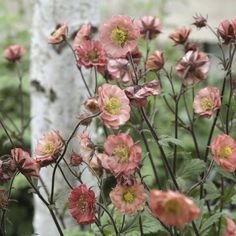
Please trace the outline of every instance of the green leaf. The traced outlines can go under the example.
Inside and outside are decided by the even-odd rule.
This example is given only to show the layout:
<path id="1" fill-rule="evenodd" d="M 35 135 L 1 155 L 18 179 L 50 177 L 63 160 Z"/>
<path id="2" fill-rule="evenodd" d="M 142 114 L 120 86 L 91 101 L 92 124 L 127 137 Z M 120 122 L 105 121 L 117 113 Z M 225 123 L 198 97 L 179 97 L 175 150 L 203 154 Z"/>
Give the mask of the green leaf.
<path id="1" fill-rule="evenodd" d="M 234 195 L 231 199 L 231 204 L 236 205 L 236 195 Z"/>
<path id="2" fill-rule="evenodd" d="M 217 222 L 222 215 L 222 213 L 215 213 L 215 214 L 209 217 L 202 225 L 200 229 L 200 234 L 201 234 L 206 230 L 212 225 Z"/>
<path id="3" fill-rule="evenodd" d="M 161 138 L 159 142 L 160 144 L 165 146 L 169 146 L 169 143 L 179 146 L 183 148 L 184 148 L 184 144 L 183 141 L 180 140 L 172 137 L 170 136 L 165 135 L 161 135 L 160 139 Z"/>
<path id="4" fill-rule="evenodd" d="M 230 179 L 234 181 L 236 180 L 235 175 L 234 177 L 233 173 L 228 172 L 223 169 L 219 167 L 216 167 L 217 172 L 223 177 L 228 178 L 226 179 Z"/>

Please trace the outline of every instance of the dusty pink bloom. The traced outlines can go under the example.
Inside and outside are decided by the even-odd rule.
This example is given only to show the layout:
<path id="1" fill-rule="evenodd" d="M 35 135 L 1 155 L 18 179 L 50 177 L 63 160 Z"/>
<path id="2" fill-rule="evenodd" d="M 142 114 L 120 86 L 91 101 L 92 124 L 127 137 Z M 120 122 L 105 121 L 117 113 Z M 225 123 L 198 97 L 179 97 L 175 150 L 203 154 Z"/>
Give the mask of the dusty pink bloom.
<path id="1" fill-rule="evenodd" d="M 114 58 L 126 56 L 127 53 L 133 51 L 137 45 L 137 39 L 139 38 L 140 34 L 139 28 L 137 27 L 129 16 L 125 16 L 119 15 L 118 16 L 114 16 L 103 25 L 100 32 L 100 39 L 104 46 L 105 50 L 109 56 Z"/>
<path id="2" fill-rule="evenodd" d="M 205 118 L 210 118 L 215 110 L 218 110 L 221 106 L 221 98 L 219 89 L 215 87 L 210 87 L 210 86 L 199 90 L 194 99 L 193 106 L 194 112 L 200 116 L 207 117 Z"/>
<path id="3" fill-rule="evenodd" d="M 47 133 L 39 140 L 35 149 L 36 156 L 36 160 L 41 166 L 42 167 L 46 166 L 54 162 L 60 153 L 64 145 L 64 142 L 58 131 L 51 131 Z"/>
<path id="4" fill-rule="evenodd" d="M 104 154 L 100 154 L 99 157 L 104 168 L 110 170 L 113 174 L 117 176 L 123 174 L 127 175 L 132 174 L 139 168 L 139 165 L 141 161 L 141 156 L 142 152 L 141 147 L 139 144 L 134 144 L 132 137 L 127 134 L 123 133 L 119 133 L 121 134 L 113 135 L 109 135 L 106 140 L 104 144 Z"/>
<path id="5" fill-rule="evenodd" d="M 146 63 L 146 69 L 149 70 L 154 71 L 158 71 L 163 68 L 165 62 L 164 61 L 163 52 L 157 50 L 149 56 Z"/>
<path id="6" fill-rule="evenodd" d="M 82 163 L 83 159 L 80 155 L 75 152 L 72 152 L 70 155 L 70 165 L 76 167 L 74 166 L 78 166 Z"/>
<path id="7" fill-rule="evenodd" d="M 187 223 L 189 223 L 200 216 L 200 209 L 195 205 L 193 201 L 186 197 L 182 194 L 178 192 L 170 191 L 165 191 L 151 190 L 150 193 L 150 197 L 151 201 L 149 205 L 149 207 L 153 214 L 155 216 L 162 221 L 165 225 L 172 226 L 182 226 L 186 224 Z"/>
<path id="8" fill-rule="evenodd" d="M 89 162 L 90 169 L 91 167 L 93 170 L 96 174 L 96 175 L 100 177 L 102 175 L 103 171 L 103 167 L 102 167 L 100 159 L 96 156 L 98 155 L 94 155 L 90 161 Z M 92 171 L 90 172 L 93 174 L 94 174 Z"/>
<path id="9" fill-rule="evenodd" d="M 96 96 L 92 97 L 86 100 L 84 103 L 85 108 L 89 111 L 93 113 L 95 113 L 99 111 L 98 102 L 98 98 L 99 97 Z"/>
<path id="10" fill-rule="evenodd" d="M 186 42 L 185 46 L 184 44 L 184 50 L 186 54 L 188 51 L 199 51 L 200 46 L 198 46 L 200 45 L 194 42 Z"/>
<path id="11" fill-rule="evenodd" d="M 0 184 L 2 184 L 11 179 L 13 176 L 15 172 L 17 167 L 16 163 L 13 159 L 9 159 L 4 161 L 0 160 Z"/>
<path id="12" fill-rule="evenodd" d="M 144 186 L 140 183 L 136 181 L 134 181 L 133 185 L 128 186 L 117 184 L 115 188 L 110 192 L 110 197 L 112 202 L 119 212 L 125 214 L 131 214 L 143 209 L 146 202 L 146 198 L 144 190 Z"/>
<path id="13" fill-rule="evenodd" d="M 129 100 L 125 94 L 125 92 L 115 85 L 105 84 L 104 84 L 98 88 L 98 97 L 99 95 L 98 101 L 99 107 L 102 113 L 101 113 L 100 117 L 103 122 L 108 128 L 117 129 L 122 125 L 123 125 L 129 120 L 130 116 L 130 109 Z"/>
<path id="14" fill-rule="evenodd" d="M 97 68 L 105 66 L 107 62 L 107 60 L 105 52 L 100 41 L 94 40 L 87 40 L 89 41 L 84 41 L 81 45 L 76 48 L 76 54 L 78 58 L 78 64 L 82 65 L 86 68 L 96 67 Z"/>
<path id="15" fill-rule="evenodd" d="M 91 157 L 91 156 L 94 152 L 95 145 L 94 144 L 89 136 L 89 134 L 88 133 L 84 131 L 85 132 L 80 133 L 79 136 L 79 141 L 81 152 L 83 156 L 84 157 L 86 158 Z"/>
<path id="16" fill-rule="evenodd" d="M 224 41 L 225 44 L 227 44 L 231 42 L 235 42 L 236 38 L 236 19 L 232 19 L 234 20 L 225 20 L 220 23 L 217 30 L 219 34 Z"/>
<path id="17" fill-rule="evenodd" d="M 83 184 L 73 189 L 69 196 L 69 207 L 71 215 L 75 218 L 78 224 L 90 224 L 95 222 L 95 208 L 96 200 L 94 191 L 91 190 L 86 187 L 87 186 Z"/>
<path id="18" fill-rule="evenodd" d="M 153 16 L 144 16 L 139 21 L 138 19 L 137 24 L 140 29 L 140 33 L 142 38 L 152 40 L 150 39 L 154 39 L 161 31 L 162 27 L 160 19 L 157 18 Z"/>
<path id="19" fill-rule="evenodd" d="M 132 80 L 132 69 L 130 64 L 128 60 L 123 58 L 120 58 L 116 59 L 110 59 L 108 62 L 107 69 L 112 79 L 119 81 L 125 82 L 125 83 L 133 81 Z"/>
<path id="20" fill-rule="evenodd" d="M 202 15 L 195 14 L 197 15 L 193 17 L 195 21 L 193 24 L 194 25 L 199 29 L 205 27 L 207 24 L 207 17 L 203 17 Z"/>
<path id="21" fill-rule="evenodd" d="M 209 70 L 209 65 L 210 65 L 208 56 L 204 52 L 198 51 L 188 51 L 177 65 L 176 68 L 177 74 L 183 79 L 185 79 L 187 84 L 194 84 L 200 82 L 200 81 L 205 79 Z"/>
<path id="22" fill-rule="evenodd" d="M 136 106 L 145 106 L 148 97 L 151 96 L 155 96 L 160 95 L 161 91 L 160 84 L 158 80 L 154 80 L 142 85 L 137 85 L 130 87 L 129 86 L 126 90 L 125 88 L 125 92 L 127 96 L 130 100 L 131 104 L 135 105 Z"/>
<path id="23" fill-rule="evenodd" d="M 10 46 L 4 50 L 4 55 L 5 59 L 6 59 L 11 62 L 14 62 L 20 60 L 22 56 L 24 56 L 26 52 L 26 50 L 23 46 L 19 45 L 12 45 Z"/>
<path id="24" fill-rule="evenodd" d="M 68 27 L 66 23 L 62 23 L 64 24 L 59 25 L 59 27 L 53 32 L 51 34 L 48 38 L 48 43 L 51 44 L 58 44 L 65 40 L 66 37 L 68 32 Z"/>
<path id="25" fill-rule="evenodd" d="M 223 232 L 222 236 L 236 236 L 236 226 L 234 222 L 231 218 L 227 217 L 226 216 L 227 227 L 225 231 Z"/>
<path id="26" fill-rule="evenodd" d="M 91 24 L 82 24 L 74 39 L 73 44 L 73 48 L 75 49 L 80 46 L 83 42 L 89 40 L 90 38 L 92 26 Z"/>
<path id="27" fill-rule="evenodd" d="M 15 148 L 11 150 L 11 154 L 13 158 L 17 164 L 18 169 L 25 175 L 30 177 L 31 176 L 39 176 L 40 166 L 36 161 L 35 159 L 31 158 L 29 153 L 20 148 Z"/>
<path id="28" fill-rule="evenodd" d="M 191 31 L 191 29 L 186 27 L 183 27 L 178 29 L 173 33 L 169 35 L 169 38 L 172 39 L 175 43 L 175 45 L 180 44 L 184 44 L 188 39 L 189 35 Z"/>
<path id="29" fill-rule="evenodd" d="M 211 150 L 213 157 L 213 158 L 216 163 L 227 171 L 231 172 L 236 170 L 236 141 L 232 138 L 229 136 L 225 134 L 221 134 L 223 135 L 218 135 L 213 141 L 211 144 Z"/>
<path id="30" fill-rule="evenodd" d="M 6 208 L 8 204 L 8 196 L 7 192 L 3 189 L 0 188 L 0 209 L 6 209 Z"/>

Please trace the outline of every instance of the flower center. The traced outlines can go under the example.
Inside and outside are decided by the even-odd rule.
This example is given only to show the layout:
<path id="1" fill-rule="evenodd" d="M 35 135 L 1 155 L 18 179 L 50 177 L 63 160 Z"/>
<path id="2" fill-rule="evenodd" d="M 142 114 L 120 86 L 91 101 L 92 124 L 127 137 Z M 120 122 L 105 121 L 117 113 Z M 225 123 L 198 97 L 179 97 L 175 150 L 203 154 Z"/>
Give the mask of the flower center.
<path id="1" fill-rule="evenodd" d="M 110 97 L 110 98 L 105 107 L 105 110 L 109 113 L 113 115 L 117 115 L 119 113 L 121 106 L 120 100 L 118 98 L 114 97 Z"/>
<path id="2" fill-rule="evenodd" d="M 232 153 L 232 148 L 230 146 L 227 146 L 223 147 L 220 151 L 220 158 L 228 158 Z"/>
<path id="3" fill-rule="evenodd" d="M 204 111 L 211 110 L 212 109 L 214 104 L 212 99 L 210 98 L 205 97 L 207 98 L 202 98 L 200 104 L 201 102 L 201 107 L 202 107 Z"/>
<path id="4" fill-rule="evenodd" d="M 55 147 L 53 143 L 51 142 L 47 142 L 43 148 L 43 151 L 46 153 L 53 153 L 55 149 Z"/>
<path id="5" fill-rule="evenodd" d="M 87 205 L 86 196 L 82 194 L 79 198 L 77 203 L 78 211 L 82 214 L 84 214 L 85 213 L 87 209 Z"/>
<path id="6" fill-rule="evenodd" d="M 120 146 L 119 146 L 115 148 L 114 147 L 113 154 L 113 155 L 117 156 L 121 162 L 124 162 L 128 160 L 129 158 L 129 150 L 127 146 L 122 145 Z"/>
<path id="7" fill-rule="evenodd" d="M 135 196 L 134 191 L 133 191 L 130 189 L 129 189 L 123 193 L 123 200 L 127 203 L 131 203 L 135 200 Z"/>
<path id="8" fill-rule="evenodd" d="M 87 56 L 88 61 L 96 61 L 94 60 L 98 59 L 98 51 L 94 48 L 95 49 L 90 49 L 92 50 L 88 51 Z"/>
<path id="9" fill-rule="evenodd" d="M 176 201 L 177 200 L 170 200 L 168 201 L 167 201 L 165 205 L 165 209 L 167 213 L 176 215 L 181 211 L 181 207 L 180 206 Z"/>
<path id="10" fill-rule="evenodd" d="M 112 41 L 116 44 L 117 44 L 122 47 L 124 46 L 128 39 L 128 30 L 122 27 L 118 27 L 118 26 L 112 30 L 111 37 Z"/>

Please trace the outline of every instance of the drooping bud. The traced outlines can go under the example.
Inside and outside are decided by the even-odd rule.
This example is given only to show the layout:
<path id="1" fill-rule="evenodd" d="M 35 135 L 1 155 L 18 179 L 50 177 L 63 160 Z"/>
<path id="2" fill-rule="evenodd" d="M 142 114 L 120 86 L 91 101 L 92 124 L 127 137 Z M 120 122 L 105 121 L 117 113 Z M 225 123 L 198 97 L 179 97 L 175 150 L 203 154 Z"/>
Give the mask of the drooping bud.
<path id="1" fill-rule="evenodd" d="M 19 45 L 12 45 L 10 46 L 4 50 L 4 55 L 5 59 L 7 59 L 9 61 L 14 63 L 15 62 L 19 60 L 25 55 L 26 51 L 26 50 L 23 46 Z"/>
<path id="2" fill-rule="evenodd" d="M 83 159 L 80 155 L 75 152 L 72 152 L 70 155 L 70 165 L 75 167 L 80 165 L 82 163 Z"/>
<path id="3" fill-rule="evenodd" d="M 205 27 L 207 24 L 207 17 L 203 17 L 202 15 L 198 15 L 196 14 L 197 15 L 193 17 L 195 21 L 193 24 L 194 25 L 199 29 Z"/>
<path id="4" fill-rule="evenodd" d="M 191 29 L 186 27 L 183 27 L 178 29 L 173 33 L 169 35 L 169 38 L 172 39 L 175 43 L 175 45 L 180 44 L 184 44 L 188 39 L 189 35 L 191 31 Z"/>
<path id="5" fill-rule="evenodd" d="M 85 108 L 89 111 L 93 113 L 95 113 L 99 111 L 97 96 L 93 96 L 95 97 L 92 97 L 86 100 L 84 103 Z"/>
<path id="6" fill-rule="evenodd" d="M 55 31 L 51 33 L 51 34 L 48 38 L 48 43 L 51 44 L 58 44 L 64 41 L 67 35 L 68 31 L 68 27 L 66 23 L 62 23 L 64 24 L 59 25 Z"/>
<path id="7" fill-rule="evenodd" d="M 153 71 L 157 71 L 163 68 L 165 62 L 164 61 L 163 52 L 161 51 L 156 50 L 156 51 L 149 56 L 147 61 L 146 64 L 146 69 L 149 70 Z"/>

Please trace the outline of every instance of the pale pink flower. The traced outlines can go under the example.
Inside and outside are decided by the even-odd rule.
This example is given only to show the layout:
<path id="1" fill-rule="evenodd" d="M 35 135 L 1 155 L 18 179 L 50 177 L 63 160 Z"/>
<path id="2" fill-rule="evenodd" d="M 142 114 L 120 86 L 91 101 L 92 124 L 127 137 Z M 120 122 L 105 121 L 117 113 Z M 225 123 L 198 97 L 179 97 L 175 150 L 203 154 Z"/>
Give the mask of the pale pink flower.
<path id="1" fill-rule="evenodd" d="M 141 147 L 139 144 L 135 144 L 132 138 L 132 137 L 127 134 L 123 133 L 119 133 L 121 134 L 113 135 L 109 135 L 106 140 L 104 144 L 104 154 L 99 154 L 99 159 L 101 160 L 102 166 L 106 169 L 110 170 L 113 174 L 117 176 L 123 174 L 127 175 L 132 174 L 138 169 L 141 161 L 141 156 L 142 152 Z"/>
<path id="2" fill-rule="evenodd" d="M 69 207 L 71 215 L 75 218 L 78 224 L 90 224 L 95 222 L 95 207 L 96 201 L 95 194 L 92 190 L 87 188 L 86 185 L 83 184 L 73 189 L 69 196 Z"/>
<path id="3" fill-rule="evenodd" d="M 92 25 L 90 23 L 88 24 L 82 24 L 74 39 L 73 44 L 73 48 L 75 49 L 80 46 L 83 42 L 89 40 L 90 38 L 91 33 L 92 29 Z"/>
<path id="4" fill-rule="evenodd" d="M 170 191 L 165 191 L 151 190 L 150 193 L 150 197 L 151 201 L 149 205 L 149 207 L 151 210 L 154 216 L 156 217 L 166 225 L 171 226 L 182 226 L 188 223 L 189 223 L 200 216 L 200 210 L 194 203 L 194 202 L 182 194 L 178 192 Z"/>
<path id="5" fill-rule="evenodd" d="M 154 71 L 158 71 L 163 68 L 165 61 L 164 62 L 163 52 L 161 51 L 156 50 L 156 51 L 149 56 L 146 62 L 146 66 L 145 64 L 147 70 Z"/>
<path id="6" fill-rule="evenodd" d="M 47 133 L 39 140 L 35 149 L 36 156 L 36 160 L 41 166 L 42 167 L 46 166 L 54 162 L 60 153 L 62 149 L 64 146 L 64 142 L 58 131 L 51 131 Z"/>
<path id="7" fill-rule="evenodd" d="M 162 25 L 160 19 L 153 16 L 145 16 L 143 17 L 137 21 L 137 24 L 140 29 L 140 33 L 142 38 L 152 40 L 150 39 L 154 39 L 157 35 L 161 33 Z"/>
<path id="8" fill-rule="evenodd" d="M 186 27 L 183 27 L 178 29 L 173 33 L 169 35 L 169 38 L 172 39 L 175 43 L 175 45 L 180 44 L 184 44 L 188 39 L 189 35 L 191 31 L 191 29 Z"/>
<path id="9" fill-rule="evenodd" d="M 125 94 L 125 92 L 115 85 L 105 84 L 104 84 L 98 88 L 98 101 L 99 107 L 102 113 L 101 113 L 100 117 L 103 122 L 108 128 L 117 129 L 122 125 L 123 125 L 129 120 L 130 116 L 130 109 L 129 100 Z"/>
<path id="10" fill-rule="evenodd" d="M 194 112 L 200 116 L 207 117 L 205 118 L 210 118 L 215 110 L 218 110 L 221 106 L 221 98 L 219 89 L 215 87 L 211 87 L 209 86 L 198 91 L 198 92 L 195 97 L 193 102 L 193 106 Z"/>
<path id="11" fill-rule="evenodd" d="M 234 222 L 231 218 L 227 217 L 226 218 L 227 227 L 226 229 L 223 233 L 222 236 L 236 236 L 236 226 Z"/>
<path id="12" fill-rule="evenodd" d="M 225 44 L 227 44 L 231 42 L 235 42 L 236 38 L 236 19 L 232 19 L 234 20 L 226 20 L 222 21 L 218 27 L 217 31 L 218 33 L 224 41 Z"/>
<path id="13" fill-rule="evenodd" d="M 4 55 L 5 59 L 6 59 L 11 62 L 14 62 L 20 60 L 22 56 L 24 56 L 26 52 L 26 50 L 23 46 L 19 45 L 12 45 L 10 46 L 4 50 Z"/>
<path id="14" fill-rule="evenodd" d="M 135 105 L 136 106 L 145 106 L 148 97 L 151 96 L 155 96 L 160 95 L 161 91 L 160 83 L 158 80 L 155 80 L 151 81 L 142 85 L 135 85 L 124 90 L 127 96 L 130 100 L 131 104 Z"/>
<path id="15" fill-rule="evenodd" d="M 76 54 L 78 58 L 78 64 L 82 65 L 86 68 L 96 67 L 99 70 L 100 67 L 104 67 L 106 65 L 107 61 L 106 55 L 104 50 L 100 41 L 94 40 L 87 40 L 89 41 L 85 41 L 79 46 L 75 49 Z"/>
<path id="16" fill-rule="evenodd" d="M 119 212 L 125 214 L 131 214 L 141 210 L 144 208 L 146 202 L 146 198 L 144 190 L 144 186 L 139 182 L 138 181 L 134 181 L 132 185 L 127 185 L 129 186 L 118 184 L 116 186 L 110 193 L 110 197 L 112 202 Z"/>
<path id="17" fill-rule="evenodd" d="M 32 158 L 28 152 L 23 150 L 22 148 L 15 148 L 11 150 L 12 159 L 13 158 L 17 164 L 17 166 L 21 173 L 22 173 L 27 176 L 34 176 L 38 177 L 39 176 L 40 166 L 36 161 L 36 160 Z"/>
<path id="18" fill-rule="evenodd" d="M 53 32 L 51 34 L 48 38 L 48 43 L 51 44 L 58 44 L 65 40 L 66 37 L 68 32 L 68 27 L 66 23 L 62 23 L 64 24 L 59 25 L 59 27 Z"/>
<path id="19" fill-rule="evenodd" d="M 204 52 L 198 51 L 188 51 L 177 65 L 176 68 L 177 73 L 181 78 L 185 80 L 187 84 L 195 84 L 205 79 L 209 70 L 209 65 L 210 65 L 208 56 Z"/>
<path id="20" fill-rule="evenodd" d="M 79 142 L 81 150 L 82 155 L 86 158 L 91 157 L 91 156 L 94 152 L 95 145 L 94 144 L 89 136 L 89 134 L 88 133 L 84 131 L 85 132 L 80 133 L 79 136 Z"/>
<path id="21" fill-rule="evenodd" d="M 218 135 L 213 141 L 211 144 L 211 150 L 213 157 L 213 158 L 216 163 L 227 171 L 231 172 L 236 170 L 236 141 L 232 138 L 229 136 L 225 134 L 221 134 L 223 135 Z"/>
<path id="22" fill-rule="evenodd" d="M 140 35 L 140 31 L 138 27 L 137 27 L 129 16 L 125 16 L 119 15 L 118 16 L 114 16 L 103 25 L 100 32 L 100 39 L 104 46 L 105 50 L 109 56 L 114 58 L 126 56 L 127 53 L 133 51 L 137 45 L 137 39 L 138 39 Z"/>

